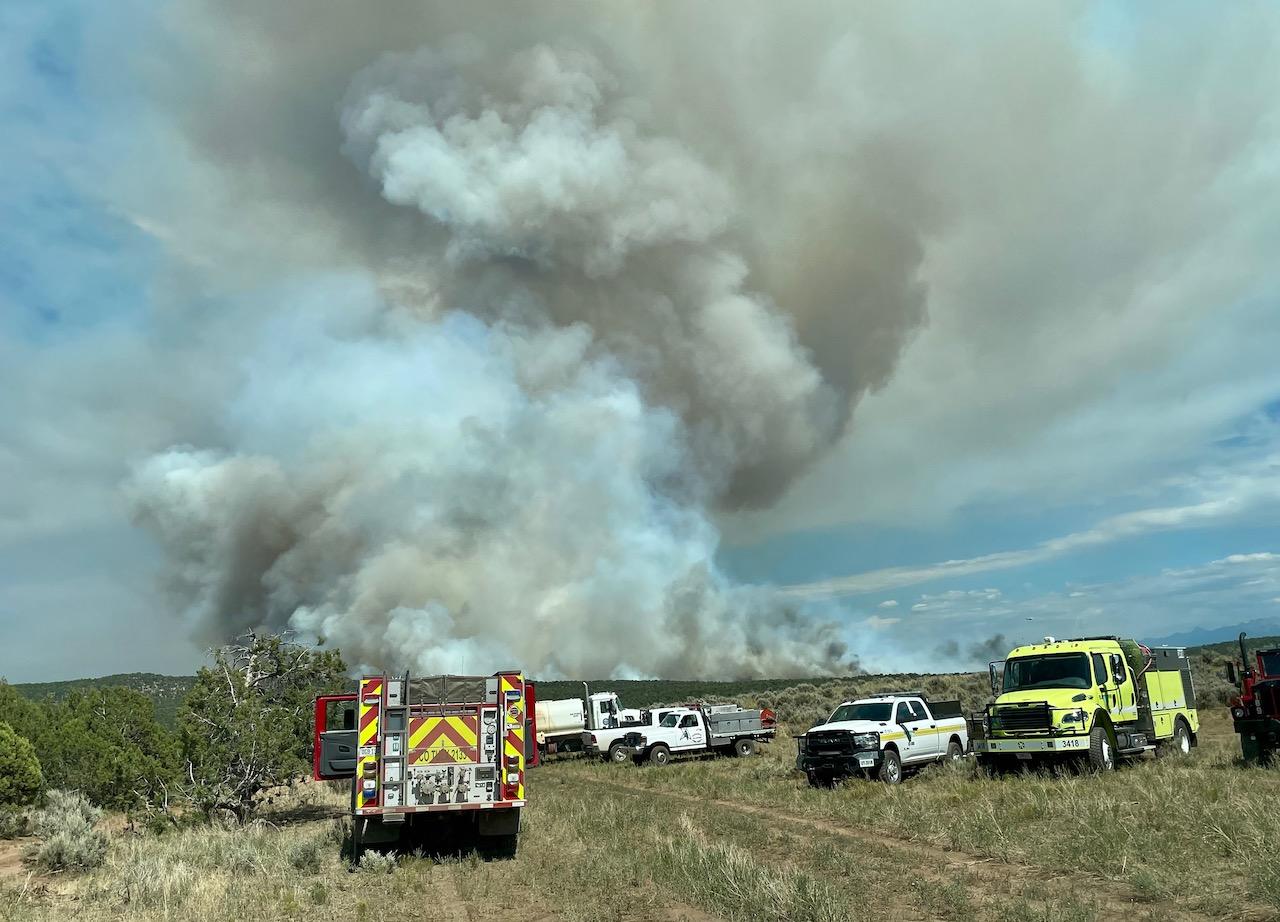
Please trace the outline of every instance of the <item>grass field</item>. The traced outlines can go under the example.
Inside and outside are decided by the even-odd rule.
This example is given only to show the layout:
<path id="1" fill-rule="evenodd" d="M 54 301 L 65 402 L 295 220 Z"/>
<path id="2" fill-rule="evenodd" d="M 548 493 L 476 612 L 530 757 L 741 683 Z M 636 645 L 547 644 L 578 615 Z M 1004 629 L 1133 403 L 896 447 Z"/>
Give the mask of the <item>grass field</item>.
<path id="1" fill-rule="evenodd" d="M 532 770 L 520 855 L 515 861 L 483 863 L 473 857 L 403 858 L 393 867 L 350 871 L 340 856 L 343 794 L 328 785 L 304 784 L 278 799 L 250 830 L 190 829 L 158 835 L 114 828 L 106 866 L 84 875 L 39 875 L 14 862 L 15 842 L 0 857 L 0 920 L 190 920 L 381 919 L 420 916 L 449 920 L 562 919 L 577 922 L 668 920 L 992 919 L 999 920 L 1204 919 L 1264 920 L 1280 917 L 1280 865 L 1268 859 L 1280 833 L 1280 770 L 1245 769 L 1235 763 L 1236 741 L 1224 716 L 1208 712 L 1200 749 L 1184 760 L 1144 760 L 1107 776 L 1033 774 L 996 779 L 981 778 L 967 765 L 931 768 L 896 788 L 854 781 L 834 790 L 811 790 L 791 768 L 795 748 L 787 736 L 748 759 L 717 758 L 653 767 L 566 760 Z"/>

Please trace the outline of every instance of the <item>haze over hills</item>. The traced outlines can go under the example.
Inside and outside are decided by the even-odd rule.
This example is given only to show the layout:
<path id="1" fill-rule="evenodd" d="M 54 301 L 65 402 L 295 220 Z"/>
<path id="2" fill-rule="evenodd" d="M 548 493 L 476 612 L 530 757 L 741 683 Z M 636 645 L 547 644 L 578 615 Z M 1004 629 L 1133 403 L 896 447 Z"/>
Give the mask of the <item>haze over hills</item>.
<path id="1" fill-rule="evenodd" d="M 821 686 L 842 678 L 856 679 L 860 682 L 882 678 L 893 687 L 918 687 L 928 678 L 942 673 L 914 673 L 887 675 L 867 674 L 854 677 L 823 676 L 732 681 L 680 680 L 620 680 L 598 679 L 587 681 L 592 691 L 617 691 L 625 703 L 642 706 L 661 701 L 731 699 L 744 694 L 752 695 L 774 693 L 801 685 Z M 173 727 L 183 699 L 194 683 L 194 676 L 170 676 L 151 673 L 125 673 L 99 677 L 40 683 L 16 683 L 12 686 L 25 696 L 34 700 L 62 700 L 72 691 L 100 687 L 122 686 L 142 692 L 155 702 L 158 720 L 167 727 Z M 1239 625 L 1197 631 L 1218 638 L 1214 641 L 1191 644 L 1176 639 L 1179 635 L 1147 642 L 1151 644 L 1187 645 L 1189 655 L 1197 658 L 1196 666 L 1205 678 L 1219 675 L 1226 660 L 1239 658 L 1235 641 L 1240 630 L 1249 631 L 1247 645 L 1250 650 L 1280 645 L 1280 625 L 1273 625 L 1270 635 L 1261 629 L 1270 622 L 1254 621 Z M 539 699 L 546 700 L 582 696 L 582 680 L 536 680 Z"/>
<path id="2" fill-rule="evenodd" d="M 1245 632 L 1251 640 L 1256 637 L 1261 638 L 1270 635 L 1280 635 L 1280 619 L 1272 618 L 1263 618 L 1231 625 L 1208 628 L 1198 626 L 1189 630 L 1153 639 L 1149 644 L 1171 646 L 1195 646 L 1215 644 L 1230 641 L 1235 641 L 1241 632 Z"/>

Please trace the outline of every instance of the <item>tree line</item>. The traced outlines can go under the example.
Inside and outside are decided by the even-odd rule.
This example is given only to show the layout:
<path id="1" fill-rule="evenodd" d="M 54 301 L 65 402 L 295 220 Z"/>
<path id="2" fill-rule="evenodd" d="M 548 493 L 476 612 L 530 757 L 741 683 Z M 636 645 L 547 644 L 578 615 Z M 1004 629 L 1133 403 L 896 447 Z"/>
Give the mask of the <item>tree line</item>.
<path id="1" fill-rule="evenodd" d="M 152 820 L 178 822 L 179 817 L 223 814 L 241 822 L 250 817 L 263 790 L 291 781 L 309 770 L 312 704 L 317 694 L 346 691 L 351 683 L 339 651 L 306 647 L 273 635 L 250 635 L 213 652 L 211 664 L 199 672 L 178 713 L 176 730 L 167 729 L 157 719 L 154 702 L 141 692 L 120 686 L 72 690 L 63 700 L 32 701 L 0 680 L 0 806 L 36 807 L 50 791 L 77 791 L 98 807 L 148 815 Z"/>

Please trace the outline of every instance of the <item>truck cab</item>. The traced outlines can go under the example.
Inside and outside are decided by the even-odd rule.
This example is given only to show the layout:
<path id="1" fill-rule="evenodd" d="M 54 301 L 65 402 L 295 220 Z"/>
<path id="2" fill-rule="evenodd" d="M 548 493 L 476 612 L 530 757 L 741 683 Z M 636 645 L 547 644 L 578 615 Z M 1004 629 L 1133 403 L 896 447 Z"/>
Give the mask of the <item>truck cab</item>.
<path id="1" fill-rule="evenodd" d="M 1060 641 L 1050 637 L 1042 643 L 1015 648 L 1002 663 L 991 663 L 990 671 L 994 703 L 988 706 L 974 747 L 980 762 L 991 767 L 1059 758 L 1087 758 L 1098 770 L 1110 770 L 1120 756 L 1136 755 L 1159 748 L 1186 753 L 1195 744 L 1199 723 L 1189 663 L 1182 648 L 1150 648 L 1116 637 L 1094 637 Z"/>
<path id="2" fill-rule="evenodd" d="M 607 726 L 595 725 L 582 733 L 583 749 L 588 755 L 601 756 L 613 762 L 624 763 L 632 759 L 634 747 L 627 744 L 628 737 L 637 732 L 647 734 L 653 732 L 675 708 L 671 707 L 614 712 L 627 716 L 624 720 L 612 719 Z"/>
<path id="3" fill-rule="evenodd" d="M 772 710 L 744 709 L 734 705 L 672 707 L 653 713 L 657 718 L 647 730 L 629 733 L 622 743 L 638 761 L 649 761 L 659 765 L 666 764 L 673 755 L 718 751 L 739 756 L 748 756 L 756 752 L 756 743 L 771 740 L 776 732 L 776 718 Z"/>
<path id="4" fill-rule="evenodd" d="M 634 725 L 644 723 L 641 709 L 622 709 L 617 693 L 612 692 L 592 693 L 587 696 L 586 725 L 587 729 L 614 729 L 629 724 Z"/>

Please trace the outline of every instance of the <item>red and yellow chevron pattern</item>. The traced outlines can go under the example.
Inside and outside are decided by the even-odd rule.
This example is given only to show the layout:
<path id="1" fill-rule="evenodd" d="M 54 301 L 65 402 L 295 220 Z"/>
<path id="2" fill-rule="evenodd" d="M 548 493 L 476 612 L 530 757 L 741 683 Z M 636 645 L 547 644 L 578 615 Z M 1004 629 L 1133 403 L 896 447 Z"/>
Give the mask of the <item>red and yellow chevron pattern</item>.
<path id="1" fill-rule="evenodd" d="M 468 716 L 424 717 L 410 722 L 409 765 L 440 764 L 466 764 L 479 762 L 478 735 L 479 717 Z"/>
<path id="2" fill-rule="evenodd" d="M 361 680 L 358 713 L 358 751 L 356 783 L 357 787 L 357 806 L 361 808 L 376 806 L 378 801 L 377 772 L 377 749 L 379 741 L 379 717 L 384 682 L 381 677 L 366 677 Z M 374 784 L 368 787 L 365 779 L 373 779 Z"/>
<path id="3" fill-rule="evenodd" d="M 520 673 L 500 674 L 499 681 L 499 704 L 505 710 L 504 719 L 505 729 L 503 753 L 504 790 L 510 791 L 514 786 L 514 799 L 524 800 L 525 748 L 524 744 L 525 710 L 524 679 Z M 505 778 L 514 771 L 518 779 L 508 783 Z"/>

